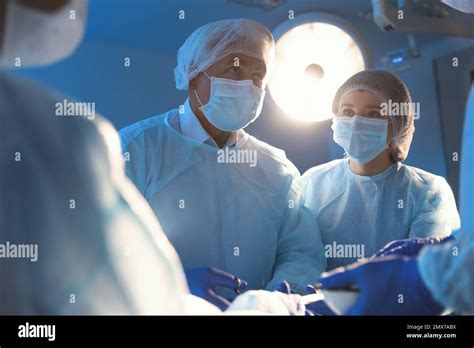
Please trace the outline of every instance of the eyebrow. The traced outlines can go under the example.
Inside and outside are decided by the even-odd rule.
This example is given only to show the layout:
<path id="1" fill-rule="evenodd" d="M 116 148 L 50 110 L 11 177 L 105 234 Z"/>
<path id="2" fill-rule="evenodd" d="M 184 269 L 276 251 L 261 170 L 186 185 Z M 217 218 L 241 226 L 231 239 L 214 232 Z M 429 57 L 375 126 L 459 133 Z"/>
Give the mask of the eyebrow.
<path id="1" fill-rule="evenodd" d="M 246 67 L 248 65 L 244 57 L 243 59 L 235 55 L 229 55 L 229 60 L 228 65 L 233 65 L 234 63 L 234 59 L 237 58 L 239 59 L 239 65 Z M 262 71 L 265 73 L 267 72 L 266 65 L 264 64 L 259 64 L 256 68 L 256 70 L 261 71 Z"/>
<path id="2" fill-rule="evenodd" d="M 375 105 L 366 105 L 366 108 L 369 109 L 379 109 L 381 108 L 379 104 L 379 106 Z M 354 105 L 349 103 L 345 103 L 341 105 L 341 107 L 344 106 L 354 107 Z"/>

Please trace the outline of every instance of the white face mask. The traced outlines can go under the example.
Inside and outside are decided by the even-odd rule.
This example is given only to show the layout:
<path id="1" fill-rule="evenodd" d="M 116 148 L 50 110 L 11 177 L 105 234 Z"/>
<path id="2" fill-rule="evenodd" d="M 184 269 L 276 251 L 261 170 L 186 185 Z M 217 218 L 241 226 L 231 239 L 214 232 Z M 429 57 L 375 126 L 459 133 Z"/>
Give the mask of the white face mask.
<path id="1" fill-rule="evenodd" d="M 255 86 L 252 80 L 247 80 L 239 81 L 222 78 L 210 77 L 204 72 L 211 81 L 210 97 L 208 103 L 203 105 L 195 89 L 194 92 L 201 106 L 199 109 L 203 112 L 209 122 L 217 128 L 224 131 L 235 131 L 244 128 L 256 119 L 260 114 L 262 109 L 265 92 L 260 88 Z"/>
<path id="2" fill-rule="evenodd" d="M 0 67 L 8 68 L 13 67 L 36 66 L 50 64 L 68 56 L 76 49 L 83 36 L 88 2 L 84 0 L 74 0 L 52 13 L 42 12 L 25 6 L 15 1 L 7 1 L 3 47 L 0 51 Z"/>
<path id="3" fill-rule="evenodd" d="M 360 116 L 347 117 L 343 116 L 338 116 L 333 118 L 332 128 L 334 141 L 343 148 L 350 159 L 359 164 L 366 164 L 372 160 L 383 151 L 388 148 L 387 143 L 388 119 L 372 119 Z"/>

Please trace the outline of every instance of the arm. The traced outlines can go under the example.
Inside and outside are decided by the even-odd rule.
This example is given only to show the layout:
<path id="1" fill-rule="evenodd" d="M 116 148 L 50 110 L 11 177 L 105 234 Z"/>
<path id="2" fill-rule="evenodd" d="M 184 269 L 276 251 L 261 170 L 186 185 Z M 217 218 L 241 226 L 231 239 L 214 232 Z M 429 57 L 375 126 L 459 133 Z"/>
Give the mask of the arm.
<path id="1" fill-rule="evenodd" d="M 303 204 L 303 193 L 299 176 L 292 178 L 291 186 L 287 194 L 287 206 L 280 227 L 277 250 L 276 259 L 274 267 L 272 280 L 267 284 L 266 289 L 271 290 L 277 289 L 281 282 L 285 280 L 291 285 L 292 289 L 304 295 L 306 290 L 306 285 L 314 283 L 318 280 L 320 273 L 324 271 L 326 267 L 326 261 L 324 257 L 324 247 L 322 243 L 319 228 L 312 214 Z"/>
<path id="2" fill-rule="evenodd" d="M 452 232 L 459 227 L 460 223 L 459 216 L 451 189 L 444 179 L 440 178 L 435 183 L 432 189 L 428 191 L 414 222 L 412 223 L 410 231 L 410 238 L 406 239 L 393 241 L 377 252 L 373 257 L 382 257 L 392 255 L 417 256 L 422 248 L 426 245 L 431 244 L 442 244 L 452 241 L 457 231 Z"/>
<path id="3" fill-rule="evenodd" d="M 436 178 L 431 185 L 427 192 L 410 228 L 409 238 L 415 238 L 442 237 L 447 236 L 460 227 L 460 219 L 453 193 L 450 187 L 444 178 Z"/>
<path id="4" fill-rule="evenodd" d="M 419 257 L 419 265 L 421 277 L 433 295 L 433 298 L 447 307 L 451 308 L 459 312 L 474 315 L 474 233 L 469 233 L 461 230 L 455 241 L 441 245 L 426 246 L 422 251 Z"/>
<path id="5" fill-rule="evenodd" d="M 135 135 L 136 131 L 128 127 L 123 129 L 119 132 L 122 151 L 125 163 L 125 171 L 127 176 L 137 188 L 142 195 L 145 195 L 146 183 L 146 174 L 145 147 L 143 134 Z"/>

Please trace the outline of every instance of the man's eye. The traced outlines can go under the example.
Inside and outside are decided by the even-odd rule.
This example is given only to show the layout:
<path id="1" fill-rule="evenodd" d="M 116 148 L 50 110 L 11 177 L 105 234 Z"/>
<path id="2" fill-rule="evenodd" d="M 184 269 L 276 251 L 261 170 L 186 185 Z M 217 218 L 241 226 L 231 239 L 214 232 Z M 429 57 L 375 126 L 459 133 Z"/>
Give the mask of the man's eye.
<path id="1" fill-rule="evenodd" d="M 234 66 L 233 66 L 227 70 L 230 72 L 235 73 L 239 73 L 240 71 L 240 67 Z"/>

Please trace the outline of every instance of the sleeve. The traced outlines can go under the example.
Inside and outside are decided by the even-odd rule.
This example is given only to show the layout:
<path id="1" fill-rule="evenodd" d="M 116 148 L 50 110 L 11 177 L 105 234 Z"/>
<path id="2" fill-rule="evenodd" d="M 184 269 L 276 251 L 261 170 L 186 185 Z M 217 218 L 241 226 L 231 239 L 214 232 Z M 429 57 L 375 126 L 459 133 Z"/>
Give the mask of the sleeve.
<path id="1" fill-rule="evenodd" d="M 28 144 L 22 150 L 26 154 L 20 163 L 12 163 L 6 156 L 0 157 L 0 168 L 6 167 L 12 178 L 6 187 L 4 178 L 0 176 L 0 190 L 9 204 L 4 216 L 0 208 L 0 219 L 4 228 L 0 228 L 0 240 L 9 240 L 13 232 L 15 241 L 31 250 L 31 259 L 12 258 L 0 260 L 0 279 L 8 279 L 8 286 L 0 286 L 0 314 L 9 315 L 110 315 L 179 314 L 183 312 L 183 297 L 189 293 L 184 273 L 176 252 L 166 237 L 150 207 L 125 176 L 118 137 L 112 125 L 97 115 L 93 122 L 79 118 L 58 121 L 54 116 L 48 119 L 43 108 L 38 108 L 42 120 L 35 122 L 37 114 L 31 112 L 12 115 L 28 117 L 31 122 L 17 122 L 26 129 L 15 134 L 5 151 L 17 148 L 18 144 Z M 50 175 L 59 172 L 60 176 Z"/>
<path id="2" fill-rule="evenodd" d="M 467 232 L 461 229 L 455 241 L 441 245 L 431 245 L 424 248 L 421 253 L 419 259 L 419 266 L 422 279 L 430 290 L 433 298 L 443 305 L 460 313 L 474 315 L 474 276 L 473 272 L 474 266 L 474 231 Z"/>
<path id="3" fill-rule="evenodd" d="M 287 206 L 280 227 L 276 259 L 273 271 L 273 277 L 266 287 L 267 290 L 275 290 L 283 280 L 288 281 L 292 289 L 302 294 L 306 292 L 306 286 L 317 282 L 321 273 L 326 269 L 326 260 L 324 256 L 324 247 L 322 243 L 319 228 L 311 212 L 304 205 L 304 199 L 302 187 L 300 182 L 302 178 L 298 176 L 293 178 L 287 196 Z"/>
<path id="4" fill-rule="evenodd" d="M 145 156 L 145 139 L 143 131 L 139 135 L 134 134 L 133 129 L 128 127 L 123 129 L 119 132 L 122 151 L 125 163 L 125 171 L 127 176 L 137 188 L 142 195 L 145 195 L 146 185 L 146 172 L 147 174 Z"/>
<path id="5" fill-rule="evenodd" d="M 423 200 L 413 222 L 410 227 L 409 238 L 415 238 L 442 237 L 450 235 L 453 231 L 459 229 L 460 225 L 460 219 L 453 193 L 449 185 L 444 178 L 439 177 L 432 181 L 431 186 L 422 198 Z"/>

